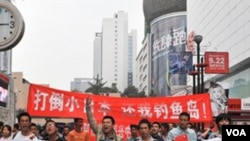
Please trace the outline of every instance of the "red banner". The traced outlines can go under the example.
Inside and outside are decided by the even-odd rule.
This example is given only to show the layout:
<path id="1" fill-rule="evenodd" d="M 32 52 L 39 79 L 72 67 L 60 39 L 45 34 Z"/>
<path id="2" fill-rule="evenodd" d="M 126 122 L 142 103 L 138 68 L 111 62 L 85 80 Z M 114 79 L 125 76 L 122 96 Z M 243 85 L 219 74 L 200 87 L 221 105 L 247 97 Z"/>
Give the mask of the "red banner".
<path id="1" fill-rule="evenodd" d="M 118 123 L 138 123 L 141 118 L 147 118 L 151 121 L 166 122 L 178 122 L 178 115 L 183 111 L 190 112 L 191 122 L 205 122 L 212 121 L 211 107 L 209 95 L 207 94 L 198 94 L 200 95 L 195 95 L 175 97 L 142 98 L 123 98 L 111 97 L 103 96 L 91 95 L 92 100 L 93 112 L 97 120 L 101 120 L 104 115 L 111 115 L 115 118 Z M 52 117 L 62 117 L 67 118 L 82 117 L 86 119 L 85 103 L 85 99 L 90 94 L 72 92 L 64 91 L 51 88 L 39 85 L 30 84 L 29 93 L 29 98 L 27 109 L 29 113 L 33 116 Z"/>
<path id="2" fill-rule="evenodd" d="M 221 74 L 225 74 L 229 73 L 229 57 L 228 52 L 205 52 L 205 63 L 209 65 L 205 68 L 205 73 Z"/>

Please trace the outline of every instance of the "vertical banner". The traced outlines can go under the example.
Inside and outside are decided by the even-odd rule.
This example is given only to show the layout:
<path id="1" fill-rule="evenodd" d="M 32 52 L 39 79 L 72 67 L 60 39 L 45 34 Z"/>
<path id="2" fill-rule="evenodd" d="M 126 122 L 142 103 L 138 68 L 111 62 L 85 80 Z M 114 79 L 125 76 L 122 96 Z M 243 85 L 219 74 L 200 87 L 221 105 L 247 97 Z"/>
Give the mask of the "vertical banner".
<path id="1" fill-rule="evenodd" d="M 174 13 L 161 16 L 152 21 L 150 26 L 151 32 L 151 40 L 150 38 L 151 46 L 151 53 L 152 58 L 151 63 L 151 81 L 152 89 L 157 96 L 171 96 L 171 84 L 176 85 L 186 85 L 186 74 L 170 74 L 169 65 L 169 52 L 185 52 L 186 48 L 186 13 L 179 12 L 181 13 Z"/>

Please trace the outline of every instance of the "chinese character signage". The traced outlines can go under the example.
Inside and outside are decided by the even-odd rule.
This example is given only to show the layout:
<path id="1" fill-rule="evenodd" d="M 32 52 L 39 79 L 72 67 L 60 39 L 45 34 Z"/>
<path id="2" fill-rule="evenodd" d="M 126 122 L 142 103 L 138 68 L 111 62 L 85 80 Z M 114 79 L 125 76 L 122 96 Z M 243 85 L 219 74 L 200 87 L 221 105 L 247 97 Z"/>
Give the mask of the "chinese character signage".
<path id="1" fill-rule="evenodd" d="M 209 65 L 205 68 L 205 73 L 216 74 L 225 74 L 229 73 L 229 60 L 228 62 L 229 57 L 228 52 L 205 52 L 205 63 Z"/>
<path id="2" fill-rule="evenodd" d="M 153 91 L 158 96 L 171 96 L 171 90 L 170 92 L 171 86 L 187 85 L 186 79 L 187 80 L 186 69 L 188 69 L 186 64 L 180 64 L 183 63 L 188 63 L 190 62 L 189 58 L 180 58 L 185 57 L 177 54 L 173 54 L 176 55 L 171 57 L 173 58 L 178 55 L 180 57 L 177 59 L 169 60 L 169 53 L 173 52 L 176 53 L 181 52 L 185 52 L 186 48 L 187 33 L 186 32 L 187 27 L 186 20 L 187 17 L 185 12 L 179 12 L 177 13 L 167 14 L 153 20 L 150 25 L 151 34 L 150 35 L 150 46 L 152 54 L 151 65 L 151 75 L 152 79 L 151 83 Z M 178 63 L 179 66 L 169 66 L 173 64 L 174 63 Z M 182 54 L 186 57 L 188 55 Z M 176 61 L 174 62 L 170 62 L 171 61 Z M 173 63 L 169 65 L 169 63 Z"/>
<path id="3" fill-rule="evenodd" d="M 147 118 L 152 121 L 165 122 L 178 122 L 178 115 L 183 111 L 189 112 L 191 117 L 191 121 L 196 122 L 202 122 L 211 121 L 212 117 L 210 99 L 208 94 L 201 94 L 195 95 L 176 97 L 146 98 L 122 98 L 102 96 L 90 95 L 93 100 L 92 107 L 94 115 L 99 122 L 104 115 L 112 115 L 116 119 L 118 123 L 124 123 L 128 122 L 133 123 L 138 123 L 141 118 Z M 28 106 L 27 107 L 28 111 L 32 116 L 53 117 L 66 117 L 64 118 L 82 117 L 86 119 L 85 100 L 88 94 L 79 93 L 73 92 L 69 92 L 55 89 L 43 86 L 31 84 L 30 86 Z"/>

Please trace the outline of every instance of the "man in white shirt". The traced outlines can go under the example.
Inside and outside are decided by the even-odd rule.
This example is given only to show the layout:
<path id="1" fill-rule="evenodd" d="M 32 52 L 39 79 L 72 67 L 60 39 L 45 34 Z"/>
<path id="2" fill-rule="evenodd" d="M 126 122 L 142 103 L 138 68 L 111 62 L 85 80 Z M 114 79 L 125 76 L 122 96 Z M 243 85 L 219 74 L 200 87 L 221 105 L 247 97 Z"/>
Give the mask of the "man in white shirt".
<path id="1" fill-rule="evenodd" d="M 13 138 L 13 141 L 38 141 L 37 137 L 31 132 L 30 133 L 29 127 L 31 123 L 31 117 L 28 112 L 23 112 L 18 115 L 18 122 L 20 130 L 21 131 L 19 131 L 15 134 L 14 134 L 12 138 Z"/>

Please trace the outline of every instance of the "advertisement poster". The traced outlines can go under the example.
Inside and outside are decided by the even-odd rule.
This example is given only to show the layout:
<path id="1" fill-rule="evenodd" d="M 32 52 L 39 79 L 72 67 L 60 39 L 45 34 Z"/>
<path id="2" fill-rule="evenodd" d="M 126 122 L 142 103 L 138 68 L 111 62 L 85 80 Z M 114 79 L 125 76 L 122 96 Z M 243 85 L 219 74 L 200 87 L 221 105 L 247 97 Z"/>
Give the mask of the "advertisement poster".
<path id="1" fill-rule="evenodd" d="M 225 82 L 210 82 L 210 84 L 208 84 L 207 89 L 210 96 L 211 104 L 211 108 L 213 115 L 213 117 L 215 117 L 221 113 L 227 113 L 228 109 L 228 100 L 229 88 L 229 84 Z"/>
<path id="2" fill-rule="evenodd" d="M 151 70 L 151 82 L 152 88 L 154 92 L 157 96 L 171 96 L 171 90 L 170 90 L 172 85 L 186 85 L 187 75 L 183 73 L 171 73 L 169 67 L 169 53 L 174 52 L 174 53 L 179 52 L 185 52 L 186 48 L 186 37 L 187 39 L 186 30 L 186 14 L 181 12 L 182 13 L 176 13 L 164 15 L 155 19 L 151 23 L 151 40 L 150 38 L 151 46 L 152 60 L 151 65 L 152 69 Z M 171 70 L 174 71 L 174 69 Z"/>
<path id="3" fill-rule="evenodd" d="M 6 74 L 0 72 L 0 106 L 5 107 L 7 107 L 8 100 L 9 94 L 9 89 L 8 91 L 9 83 L 9 79 L 6 75 Z"/>
<path id="4" fill-rule="evenodd" d="M 205 63 L 209 65 L 205 68 L 205 73 L 216 74 L 225 74 L 229 73 L 229 53 L 227 52 L 205 52 Z"/>

